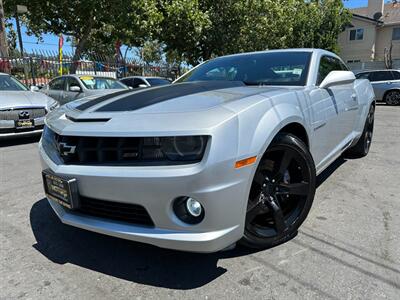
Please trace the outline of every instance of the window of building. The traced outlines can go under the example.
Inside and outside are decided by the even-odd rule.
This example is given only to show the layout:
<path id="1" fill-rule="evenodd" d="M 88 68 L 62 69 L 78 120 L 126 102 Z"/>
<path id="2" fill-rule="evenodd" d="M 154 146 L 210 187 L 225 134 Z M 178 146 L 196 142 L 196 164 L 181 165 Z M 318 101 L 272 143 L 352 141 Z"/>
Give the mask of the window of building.
<path id="1" fill-rule="evenodd" d="M 393 28 L 392 36 L 392 40 L 400 40 L 400 27 L 396 28 Z"/>
<path id="2" fill-rule="evenodd" d="M 358 29 L 354 29 L 350 30 L 350 39 L 351 41 L 358 40 L 363 40 L 364 33 L 364 29 L 362 28 Z"/>

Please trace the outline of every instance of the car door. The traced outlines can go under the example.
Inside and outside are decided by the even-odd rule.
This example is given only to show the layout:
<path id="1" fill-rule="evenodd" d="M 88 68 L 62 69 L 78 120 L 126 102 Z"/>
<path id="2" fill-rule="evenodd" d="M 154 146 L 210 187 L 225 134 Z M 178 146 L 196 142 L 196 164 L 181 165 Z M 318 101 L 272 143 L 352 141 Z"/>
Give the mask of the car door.
<path id="1" fill-rule="evenodd" d="M 65 78 L 63 77 L 58 77 L 51 81 L 50 82 L 48 85 L 48 90 L 47 88 L 46 94 L 54 99 L 59 102 L 61 101 L 62 94 L 64 89 L 65 82 Z"/>
<path id="2" fill-rule="evenodd" d="M 83 87 L 82 86 L 77 79 L 71 76 L 67 76 L 69 77 L 66 77 L 66 81 L 60 102 L 61 105 L 80 98 L 84 97 Z M 71 91 L 70 87 L 79 87 L 81 91 Z"/>
<path id="3" fill-rule="evenodd" d="M 383 98 L 386 91 L 392 88 L 393 88 L 394 81 L 394 77 L 391 71 L 387 70 L 389 71 L 375 71 L 370 73 L 369 79 L 371 83 L 374 90 L 375 94 L 377 100 L 384 100 Z"/>
<path id="4" fill-rule="evenodd" d="M 322 167 L 326 164 L 341 151 L 341 145 L 349 132 L 349 124 L 345 124 L 345 114 L 346 110 L 345 99 L 351 97 L 352 91 L 351 87 L 343 86 L 333 86 L 327 89 L 319 88 L 320 84 L 331 71 L 342 70 L 342 68 L 333 57 L 324 55 L 319 58 L 318 76 L 315 89 L 310 92 L 310 96 L 312 115 L 313 139 L 315 142 L 311 147 L 317 168 Z"/>
<path id="5" fill-rule="evenodd" d="M 353 131 L 358 119 L 358 115 L 360 108 L 359 101 L 355 87 L 355 82 L 344 84 L 338 86 L 343 92 L 343 97 L 344 105 L 345 109 L 343 118 L 345 127 L 344 138 L 346 140 L 350 140 L 352 135 Z M 333 58 L 339 66 L 338 66 L 341 70 L 345 71 L 349 71 L 349 69 L 343 62 L 336 58 Z"/>

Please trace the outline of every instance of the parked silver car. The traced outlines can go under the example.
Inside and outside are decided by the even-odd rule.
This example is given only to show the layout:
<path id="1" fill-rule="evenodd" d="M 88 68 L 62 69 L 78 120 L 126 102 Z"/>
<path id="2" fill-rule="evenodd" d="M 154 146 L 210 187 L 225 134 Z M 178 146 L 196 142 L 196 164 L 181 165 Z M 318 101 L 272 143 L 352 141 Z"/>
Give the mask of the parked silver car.
<path id="1" fill-rule="evenodd" d="M 48 112 L 58 107 L 58 103 L 54 100 L 43 94 L 31 91 L 23 84 L 13 77 L 7 74 L 0 73 L 0 139 L 21 136 L 32 135 L 41 133 L 44 125 L 44 118 L 47 113 Z"/>
<path id="2" fill-rule="evenodd" d="M 130 77 L 126 77 L 121 79 L 120 81 L 124 84 L 134 89 L 139 88 L 145 88 L 150 87 L 168 85 L 172 83 L 168 80 L 168 79 L 160 77 L 154 77 L 136 76 L 132 76 Z"/>
<path id="3" fill-rule="evenodd" d="M 133 91 L 100 97 L 93 100 L 81 99 L 60 107 L 46 118 L 46 127 L 39 146 L 43 170 L 44 187 L 49 203 L 63 223 L 104 234 L 152 244 L 162 247 L 197 252 L 211 252 L 223 249 L 239 240 L 246 246 L 258 248 L 272 247 L 292 238 L 309 213 L 314 197 L 317 176 L 347 150 L 357 157 L 367 156 L 372 139 L 375 106 L 373 91 L 369 80 L 356 80 L 355 76 L 335 54 L 323 50 L 307 49 L 288 49 L 234 55 L 217 58 L 199 65 L 168 86 Z"/>
<path id="4" fill-rule="evenodd" d="M 80 98 L 96 95 L 102 95 L 128 89 L 128 87 L 114 78 L 100 76 L 86 75 L 66 75 L 57 77 L 51 81 L 46 87 L 39 91 L 51 97 L 60 103 L 61 105 Z"/>
<path id="5" fill-rule="evenodd" d="M 400 105 L 400 70 L 378 70 L 376 71 L 367 71 L 356 74 L 356 78 L 361 79 L 369 79 L 373 87 L 377 101 L 385 101 L 389 105 Z"/>

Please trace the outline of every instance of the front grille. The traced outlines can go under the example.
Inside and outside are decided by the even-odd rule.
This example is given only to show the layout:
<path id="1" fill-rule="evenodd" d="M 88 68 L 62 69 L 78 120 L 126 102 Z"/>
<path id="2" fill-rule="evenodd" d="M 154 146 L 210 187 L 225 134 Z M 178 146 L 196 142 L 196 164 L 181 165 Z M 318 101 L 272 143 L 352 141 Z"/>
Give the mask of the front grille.
<path id="1" fill-rule="evenodd" d="M 29 132 L 31 131 L 40 130 L 44 128 L 44 125 L 38 125 L 33 128 L 23 129 L 16 129 L 15 127 L 11 128 L 0 128 L 0 134 L 15 133 Z"/>
<path id="2" fill-rule="evenodd" d="M 119 138 L 117 137 L 87 137 L 65 136 L 61 136 L 56 134 L 55 138 L 59 153 L 65 164 L 120 164 L 136 162 L 141 160 L 140 149 L 142 149 L 142 145 L 143 139 L 138 137 Z"/>
<path id="3" fill-rule="evenodd" d="M 81 205 L 78 211 L 85 214 L 102 218 L 109 219 L 131 223 L 149 226 L 155 226 L 151 218 L 146 209 L 142 206 L 135 204 L 122 203 L 99 200 L 91 198 L 84 197 L 80 196 Z"/>
<path id="4" fill-rule="evenodd" d="M 200 162 L 203 157 L 207 143 L 207 136 L 198 136 L 199 144 L 188 150 L 188 155 L 182 154 L 175 144 L 175 141 L 168 137 L 101 137 L 69 136 L 59 135 L 45 125 L 42 137 L 42 143 L 45 150 L 48 155 L 52 156 L 54 161 L 68 165 L 113 166 L 159 166 L 192 164 Z M 190 153 L 191 150 L 194 154 Z"/>
<path id="5" fill-rule="evenodd" d="M 46 109 L 44 108 L 28 108 L 26 109 L 16 109 L 0 110 L 0 120 L 11 120 L 15 121 L 23 118 L 20 117 L 20 113 L 25 112 L 26 112 L 30 115 L 24 118 L 29 119 L 34 119 L 44 117 L 46 114 Z"/>

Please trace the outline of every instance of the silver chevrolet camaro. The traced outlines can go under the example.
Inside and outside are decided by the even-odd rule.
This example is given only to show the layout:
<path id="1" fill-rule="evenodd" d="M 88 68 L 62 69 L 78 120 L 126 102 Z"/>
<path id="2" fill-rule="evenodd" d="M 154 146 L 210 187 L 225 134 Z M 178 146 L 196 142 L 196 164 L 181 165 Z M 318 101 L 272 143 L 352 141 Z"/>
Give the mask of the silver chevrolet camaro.
<path id="1" fill-rule="evenodd" d="M 229 248 L 238 241 L 251 248 L 267 248 L 280 244 L 294 237 L 310 210 L 316 187 L 316 177 L 337 158 L 345 152 L 355 157 L 367 156 L 372 139 L 375 103 L 373 90 L 368 80 L 357 80 L 336 54 L 316 49 L 289 49 L 231 55 L 214 59 L 199 65 L 168 86 L 134 91 L 124 91 L 93 99 L 81 99 L 61 107 L 48 115 L 45 121 L 46 125 L 39 147 L 42 161 L 44 189 L 50 204 L 63 223 L 100 233 L 168 248 L 196 252 L 212 252 Z"/>
<path id="2" fill-rule="evenodd" d="M 58 107 L 60 105 L 51 98 L 41 93 L 31 91 L 23 84 L 13 77 L 8 74 L 0 73 L 0 141 L 4 139 L 34 135 L 40 135 L 43 128 L 45 115 L 50 111 Z"/>

